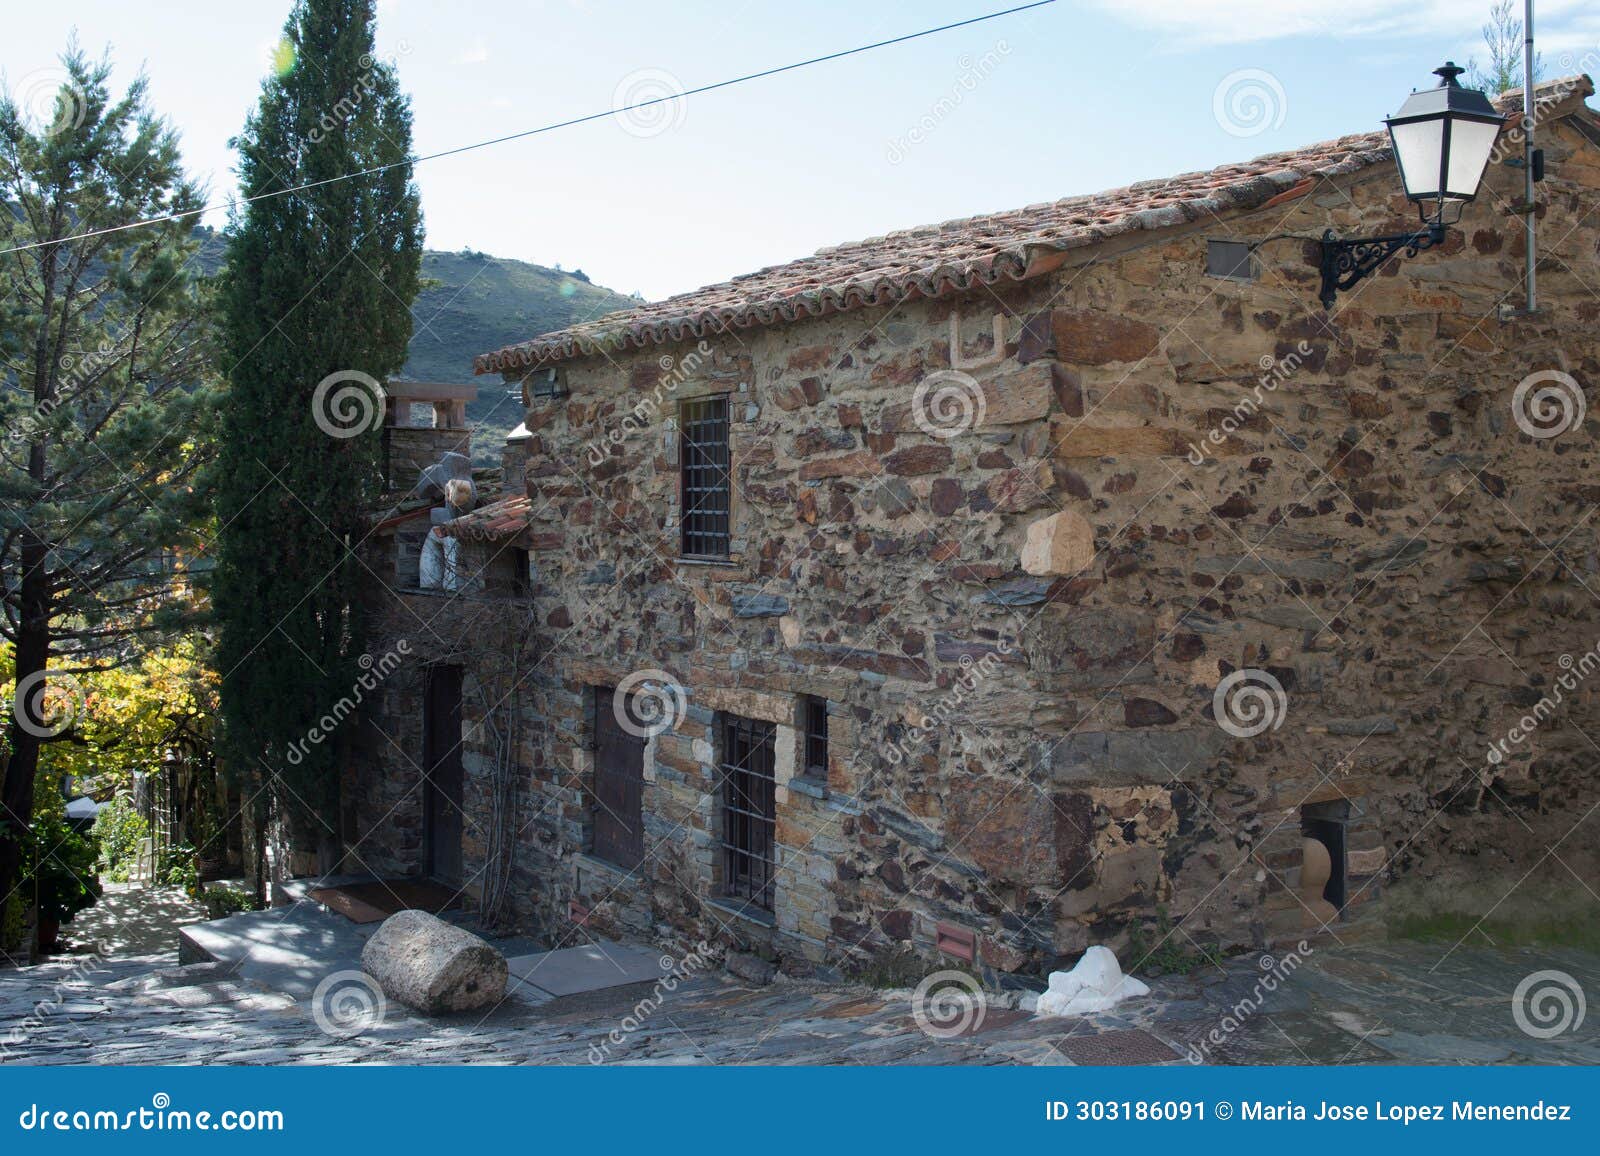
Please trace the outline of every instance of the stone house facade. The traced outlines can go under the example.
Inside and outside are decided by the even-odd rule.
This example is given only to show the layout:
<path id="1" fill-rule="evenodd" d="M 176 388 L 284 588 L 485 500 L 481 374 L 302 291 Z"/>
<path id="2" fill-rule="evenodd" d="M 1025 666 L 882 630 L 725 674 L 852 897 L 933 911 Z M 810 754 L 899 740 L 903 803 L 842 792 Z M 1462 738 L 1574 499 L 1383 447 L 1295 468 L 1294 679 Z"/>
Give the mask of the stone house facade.
<path id="1" fill-rule="evenodd" d="M 1198 174 L 870 239 L 488 354 L 475 367 L 523 388 L 527 422 L 506 448 L 506 490 L 456 528 L 490 559 L 510 550 L 527 577 L 473 636 L 486 651 L 519 640 L 514 774 L 495 776 L 472 694 L 460 709 L 461 885 L 501 869 L 517 921 L 552 939 L 573 932 L 729 942 L 805 973 L 901 947 L 1003 973 L 1036 973 L 1163 916 L 1196 941 L 1259 945 L 1371 902 L 1396 875 L 1468 853 L 1483 867 L 1528 868 L 1595 802 L 1596 712 L 1587 690 L 1558 684 L 1600 640 L 1594 422 L 1582 419 L 1583 388 L 1600 378 L 1600 125 L 1580 76 L 1541 88 L 1540 312 L 1502 322 L 1496 308 L 1521 298 L 1521 174 L 1497 161 L 1442 248 L 1388 265 L 1324 310 L 1318 302 L 1317 236 L 1394 233 L 1413 222 L 1383 134 L 1369 133 Z M 351 771 L 352 840 L 365 864 L 401 873 L 426 871 L 424 688 L 442 661 L 470 689 L 479 657 L 454 639 L 432 664 L 395 675 L 372 716 L 371 758 Z M 1301 894 L 1300 863 L 1309 836 L 1329 848 L 1333 876 L 1322 896 Z M 1255 245 L 1217 274 L 1218 241 Z M 430 621 L 430 601 L 399 590 L 407 614 Z"/>

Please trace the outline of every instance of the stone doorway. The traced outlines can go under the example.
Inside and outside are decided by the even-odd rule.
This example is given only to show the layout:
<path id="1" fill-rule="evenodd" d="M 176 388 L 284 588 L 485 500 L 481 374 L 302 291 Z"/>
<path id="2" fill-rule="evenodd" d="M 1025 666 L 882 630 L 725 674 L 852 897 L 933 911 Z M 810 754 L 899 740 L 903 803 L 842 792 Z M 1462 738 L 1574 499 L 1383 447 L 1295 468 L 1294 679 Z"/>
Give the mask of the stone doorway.
<path id="1" fill-rule="evenodd" d="M 1301 808 L 1302 832 L 1307 838 L 1315 839 L 1328 849 L 1331 870 L 1321 897 L 1342 914 L 1348 895 L 1347 831 L 1350 818 L 1350 802 L 1344 798 L 1327 802 L 1306 804 Z"/>
<path id="2" fill-rule="evenodd" d="M 462 672 L 460 666 L 432 665 L 425 672 L 423 732 L 424 776 L 424 874 L 449 886 L 459 886 L 462 879 L 463 783 L 462 740 Z"/>

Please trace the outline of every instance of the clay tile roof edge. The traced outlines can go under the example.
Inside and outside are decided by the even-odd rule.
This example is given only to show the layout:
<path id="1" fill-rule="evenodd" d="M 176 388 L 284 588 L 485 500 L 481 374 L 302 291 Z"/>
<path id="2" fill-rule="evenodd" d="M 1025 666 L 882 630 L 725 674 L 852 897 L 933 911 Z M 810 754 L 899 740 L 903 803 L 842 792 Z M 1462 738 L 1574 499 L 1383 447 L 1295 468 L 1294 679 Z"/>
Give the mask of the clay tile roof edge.
<path id="1" fill-rule="evenodd" d="M 1251 211 L 1316 179 L 1349 175 L 1391 158 L 1386 130 L 1377 130 L 1165 179 L 1140 181 L 1120 189 L 895 231 L 878 237 L 826 247 L 809 256 L 501 348 L 475 358 L 475 373 L 515 373 L 566 360 L 711 336 L 737 329 L 782 324 L 863 308 L 962 292 L 981 286 L 1025 279 L 1039 257 L 1097 245 L 1135 230 L 1160 230 L 1221 213 Z M 1535 99 L 1546 108 L 1545 119 L 1580 111 L 1595 88 L 1586 73 L 1540 83 Z M 1518 120 L 1522 91 L 1513 90 L 1496 99 L 1500 109 Z"/>

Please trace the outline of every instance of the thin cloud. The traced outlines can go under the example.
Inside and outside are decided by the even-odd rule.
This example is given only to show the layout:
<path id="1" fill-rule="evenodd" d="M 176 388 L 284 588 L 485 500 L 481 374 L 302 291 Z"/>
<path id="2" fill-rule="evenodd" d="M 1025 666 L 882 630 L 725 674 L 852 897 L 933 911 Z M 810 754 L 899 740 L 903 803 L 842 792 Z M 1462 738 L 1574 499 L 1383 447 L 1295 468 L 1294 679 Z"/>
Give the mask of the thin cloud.
<path id="1" fill-rule="evenodd" d="M 1169 45 L 1187 43 L 1199 46 L 1252 43 L 1295 37 L 1322 36 L 1350 39 L 1386 36 L 1425 36 L 1470 46 L 1477 44 L 1480 31 L 1489 14 L 1490 0 L 1419 0 L 1398 4 L 1390 0 L 1346 0 L 1335 6 L 1303 0 L 1185 0 L 1181 4 L 1166 0 L 1091 0 L 1109 14 L 1159 37 Z M 1567 47 L 1594 43 L 1600 24 L 1590 0 L 1541 0 L 1535 31 L 1542 45 Z"/>

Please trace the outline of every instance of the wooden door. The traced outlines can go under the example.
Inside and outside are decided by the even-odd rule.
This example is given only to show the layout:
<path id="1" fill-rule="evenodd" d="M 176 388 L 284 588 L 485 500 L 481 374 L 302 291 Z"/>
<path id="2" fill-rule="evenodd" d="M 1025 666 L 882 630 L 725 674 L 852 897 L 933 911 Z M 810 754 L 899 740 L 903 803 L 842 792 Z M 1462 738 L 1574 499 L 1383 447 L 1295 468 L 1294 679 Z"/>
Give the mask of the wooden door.
<path id="1" fill-rule="evenodd" d="M 439 665 L 429 667 L 425 675 L 424 734 L 424 872 L 431 878 L 454 887 L 462 884 L 463 782 L 461 704 L 462 673 L 460 667 Z"/>
<path id="2" fill-rule="evenodd" d="M 622 728 L 617 712 L 624 707 L 613 688 L 595 688 L 595 750 L 594 773 L 593 855 L 622 867 L 632 868 L 642 862 L 644 855 L 642 816 L 643 768 L 645 739 Z"/>

